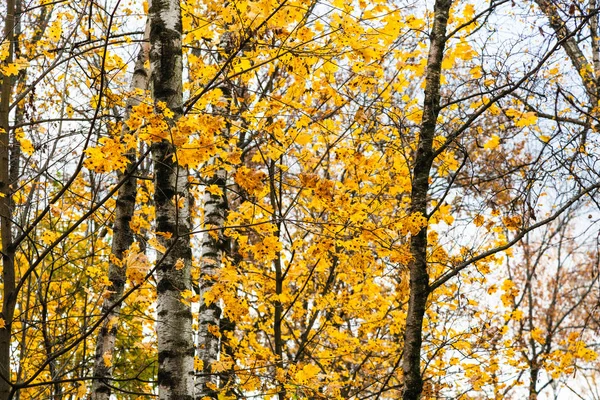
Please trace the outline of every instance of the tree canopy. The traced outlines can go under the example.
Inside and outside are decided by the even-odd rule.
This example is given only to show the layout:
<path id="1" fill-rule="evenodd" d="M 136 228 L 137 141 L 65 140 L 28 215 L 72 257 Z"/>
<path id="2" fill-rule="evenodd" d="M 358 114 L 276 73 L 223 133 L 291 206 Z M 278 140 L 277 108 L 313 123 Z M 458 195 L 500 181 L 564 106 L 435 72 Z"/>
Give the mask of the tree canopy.
<path id="1" fill-rule="evenodd" d="M 7 0 L 1 7 L 3 33 L 0 45 L 0 216 L 2 260 L 0 326 L 0 399 L 297 399 L 488 399 L 599 398 L 596 381 L 600 378 L 600 234 L 600 135 L 600 7 L 595 0 L 468 1 L 341 0 L 104 0 Z"/>

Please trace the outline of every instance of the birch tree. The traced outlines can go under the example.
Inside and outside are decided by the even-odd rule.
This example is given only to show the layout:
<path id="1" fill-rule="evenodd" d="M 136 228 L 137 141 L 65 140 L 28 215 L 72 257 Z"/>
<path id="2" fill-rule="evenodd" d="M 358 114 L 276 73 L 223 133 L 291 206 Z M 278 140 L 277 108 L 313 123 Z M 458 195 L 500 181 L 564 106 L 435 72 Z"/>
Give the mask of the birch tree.
<path id="1" fill-rule="evenodd" d="M 183 113 L 182 82 L 182 33 L 181 10 L 179 0 L 171 0 L 166 2 L 153 2 L 149 11 L 150 23 L 150 57 L 153 95 L 156 107 L 165 117 L 165 122 L 156 127 L 157 137 L 153 138 L 152 150 L 154 159 L 156 223 L 156 232 L 163 247 L 157 259 L 157 323 L 159 368 L 158 377 L 159 399 L 194 399 L 194 347 L 192 335 L 192 314 L 189 304 L 182 303 L 182 293 L 191 290 L 191 270 L 192 252 L 190 246 L 190 215 L 188 170 L 178 164 L 173 139 L 176 128 L 175 122 Z"/>
<path id="2" fill-rule="evenodd" d="M 99 400 L 103 399 L 108 400 L 111 394 L 111 386 L 109 382 L 112 377 L 112 355 L 114 351 L 119 323 L 119 314 L 125 285 L 127 280 L 126 265 L 123 258 L 124 254 L 132 246 L 134 239 L 134 234 L 130 226 L 134 215 L 135 201 L 137 190 L 137 167 L 136 147 L 128 150 L 127 158 L 128 164 L 125 170 L 117 175 L 117 179 L 126 181 L 118 191 L 116 203 L 115 218 L 111 248 L 111 253 L 114 258 L 109 265 L 108 275 L 111 285 L 108 289 L 109 295 L 104 301 L 101 313 L 106 316 L 97 336 L 94 370 L 94 382 L 92 386 L 92 399 Z M 124 119 L 129 119 L 132 108 L 140 104 L 143 98 L 139 92 L 143 93 L 147 90 L 149 74 L 144 64 L 148 61 L 149 47 L 144 42 L 141 47 L 135 64 L 130 88 L 131 96 L 127 101 Z M 124 123 L 122 137 L 132 133 Z M 144 40 L 148 39 L 150 35 L 145 34 Z"/>
<path id="3" fill-rule="evenodd" d="M 209 175 L 203 201 L 204 221 L 205 232 L 202 239 L 200 277 L 198 285 L 199 303 L 197 342 L 197 357 L 201 368 L 196 378 L 195 391 L 197 398 L 216 398 L 219 386 L 218 374 L 213 373 L 212 365 L 219 360 L 221 341 L 222 310 L 220 304 L 214 301 L 208 302 L 205 296 L 218 279 L 218 272 L 224 257 L 229 254 L 228 248 L 229 242 L 223 233 L 228 209 L 228 178 L 229 174 L 223 160 L 216 154 L 208 161 Z M 224 120 L 221 139 L 225 144 L 231 139 L 228 130 L 232 122 L 230 108 L 232 100 L 231 89 L 227 82 L 219 88 L 223 95 L 220 105 L 214 105 L 214 114 Z M 231 56 L 235 50 L 234 35 L 230 32 L 225 32 L 218 46 L 225 55 L 217 57 L 219 62 L 226 63 L 223 56 Z"/>

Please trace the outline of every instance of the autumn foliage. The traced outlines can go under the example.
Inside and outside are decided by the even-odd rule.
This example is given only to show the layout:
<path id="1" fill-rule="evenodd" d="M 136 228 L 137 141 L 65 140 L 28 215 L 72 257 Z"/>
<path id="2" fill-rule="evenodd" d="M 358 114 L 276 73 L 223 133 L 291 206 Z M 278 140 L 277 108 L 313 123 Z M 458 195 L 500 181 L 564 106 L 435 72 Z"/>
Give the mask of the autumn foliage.
<path id="1" fill-rule="evenodd" d="M 17 399 L 219 399 L 538 399 L 546 395 L 591 397 L 599 376 L 600 280 L 598 236 L 600 51 L 597 1 L 404 1 L 400 0 L 114 1 L 8 1 L 0 7 L 4 16 L 0 56 L 0 210 L 2 259 L 0 333 L 0 400 Z"/>

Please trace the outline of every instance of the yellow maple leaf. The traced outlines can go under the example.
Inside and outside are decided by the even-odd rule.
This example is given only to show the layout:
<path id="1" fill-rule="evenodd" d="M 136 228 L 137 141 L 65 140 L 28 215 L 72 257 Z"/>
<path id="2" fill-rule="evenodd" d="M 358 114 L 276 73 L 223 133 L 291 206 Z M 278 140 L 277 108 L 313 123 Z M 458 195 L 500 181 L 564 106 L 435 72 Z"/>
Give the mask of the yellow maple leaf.
<path id="1" fill-rule="evenodd" d="M 482 77 L 483 75 L 483 71 L 481 67 L 482 66 L 476 66 L 472 68 L 471 68 L 469 72 L 470 72 L 472 78 L 474 79 L 478 79 Z"/>
<path id="2" fill-rule="evenodd" d="M 235 73 L 241 73 L 251 69 L 252 65 L 251 61 L 247 59 L 240 59 L 232 65 Z"/>
<path id="3" fill-rule="evenodd" d="M 320 369 L 317 365 L 307 364 L 300 370 L 295 374 L 295 381 L 301 384 L 305 383 L 309 380 L 313 378 L 319 373 Z"/>
<path id="4" fill-rule="evenodd" d="M 236 399 L 236 397 L 230 396 L 227 395 L 226 392 L 220 392 L 218 395 L 217 400 L 231 400 Z"/>
<path id="5" fill-rule="evenodd" d="M 41 236 L 41 240 L 44 244 L 49 245 L 53 243 L 55 239 L 56 239 L 61 235 L 57 232 L 47 230 L 43 232 Z"/>
<path id="6" fill-rule="evenodd" d="M 35 149 L 31 141 L 24 137 L 20 138 L 17 138 L 21 147 L 22 152 L 27 155 L 29 156 L 33 154 L 35 150 Z"/>
<path id="7" fill-rule="evenodd" d="M 520 310 L 516 310 L 512 312 L 512 318 L 516 321 L 520 321 L 522 320 L 524 315 L 522 311 Z"/>
<path id="8" fill-rule="evenodd" d="M 62 31 L 59 20 L 57 20 L 48 30 L 48 34 L 49 38 L 53 41 L 57 41 L 60 39 Z"/>
<path id="9" fill-rule="evenodd" d="M 515 122 L 516 127 L 524 127 L 532 125 L 536 123 L 538 119 L 537 114 L 534 112 L 525 112 Z"/>
<path id="10" fill-rule="evenodd" d="M 469 60 L 475 57 L 477 54 L 470 45 L 470 44 L 463 40 L 456 45 L 455 50 L 456 57 L 463 60 Z"/>
<path id="11" fill-rule="evenodd" d="M 302 146 L 304 146 L 311 142 L 312 137 L 311 136 L 311 135 L 305 133 L 303 134 L 299 134 L 296 138 L 296 143 Z"/>
<path id="12" fill-rule="evenodd" d="M 4 319 L 2 318 L 0 318 L 0 329 L 4 329 L 6 327 L 6 323 Z"/>
<path id="13" fill-rule="evenodd" d="M 496 148 L 500 143 L 500 137 L 494 134 L 484 145 L 484 149 L 492 150 Z"/>
<path id="14" fill-rule="evenodd" d="M 222 190 L 219 186 L 213 184 L 208 186 L 204 189 L 212 195 L 218 196 L 222 196 L 223 195 L 223 191 Z"/>
<path id="15" fill-rule="evenodd" d="M 168 239 L 172 238 L 173 234 L 170 232 L 156 232 L 155 234 L 158 236 L 162 237 L 166 239 Z"/>
<path id="16" fill-rule="evenodd" d="M 2 71 L 5 76 L 17 75 L 19 71 L 19 69 L 18 64 L 14 63 L 8 63 L 7 65 L 2 68 Z"/>
<path id="17" fill-rule="evenodd" d="M 109 367 L 112 366 L 112 354 L 108 352 L 107 352 L 105 353 L 104 353 L 102 357 L 103 357 L 103 361 L 105 365 L 105 366 Z"/>
<path id="18" fill-rule="evenodd" d="M 532 339 L 533 339 L 540 344 L 542 344 L 542 346 L 545 342 L 545 337 L 544 333 L 542 329 L 538 327 L 536 327 L 530 332 Z"/>
<path id="19" fill-rule="evenodd" d="M 181 292 L 181 299 L 180 301 L 187 306 L 188 306 L 193 302 L 195 302 L 199 300 L 199 295 L 194 295 L 192 291 L 190 290 L 185 290 Z"/>
<path id="20" fill-rule="evenodd" d="M 164 253 L 166 250 L 165 246 L 164 246 L 158 242 L 159 241 L 155 238 L 152 238 L 148 240 L 148 245 L 152 247 L 157 251 L 164 254 Z"/>

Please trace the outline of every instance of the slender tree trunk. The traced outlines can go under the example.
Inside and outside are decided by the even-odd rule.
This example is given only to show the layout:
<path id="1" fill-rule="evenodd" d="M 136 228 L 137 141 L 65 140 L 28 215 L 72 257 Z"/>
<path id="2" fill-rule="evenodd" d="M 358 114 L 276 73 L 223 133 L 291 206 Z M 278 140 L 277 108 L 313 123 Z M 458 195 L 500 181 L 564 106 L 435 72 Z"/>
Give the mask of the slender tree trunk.
<path id="1" fill-rule="evenodd" d="M 219 339 L 218 335 L 220 324 L 221 309 L 217 303 L 205 304 L 204 294 L 211 289 L 214 283 L 214 278 L 220 267 L 221 259 L 226 249 L 227 242 L 224 237 L 222 229 L 224 225 L 227 211 L 227 201 L 225 191 L 227 176 L 225 169 L 219 169 L 215 173 L 209 184 L 218 186 L 222 191 L 221 195 L 206 192 L 204 202 L 204 229 L 215 229 L 206 233 L 203 240 L 202 249 L 201 275 L 199 286 L 200 290 L 200 303 L 198 331 L 198 358 L 203 364 L 202 370 L 196 381 L 196 393 L 197 399 L 210 398 L 217 398 L 217 392 L 219 385 L 217 374 L 211 374 L 211 364 L 219 358 Z"/>
<path id="2" fill-rule="evenodd" d="M 446 40 L 446 29 L 452 0 L 436 0 L 434 8 L 434 21 L 432 30 L 430 34 L 430 44 L 426 74 L 426 84 L 424 97 L 423 114 L 418 145 L 413 166 L 413 177 L 411 197 L 411 213 L 427 216 L 427 197 L 429 189 L 429 179 L 433 158 L 433 143 L 440 106 L 440 85 L 441 67 Z M 421 354 L 423 321 L 429 292 L 429 277 L 427 267 L 427 224 L 419 232 L 411 238 L 410 248 L 412 259 L 409 265 L 410 278 L 409 287 L 410 291 L 403 352 L 404 393 L 403 400 L 416 400 L 421 398 L 423 387 L 420 364 Z"/>
<path id="3" fill-rule="evenodd" d="M 528 399 L 531 400 L 537 400 L 538 396 L 537 387 L 537 382 L 540 370 L 536 366 L 532 365 L 530 369 L 529 395 Z"/>
<path id="4" fill-rule="evenodd" d="M 111 393 L 111 386 L 109 382 L 113 372 L 112 362 L 105 360 L 105 356 L 109 361 L 112 356 L 115 346 L 118 325 L 117 320 L 121 306 L 120 302 L 126 281 L 126 265 L 118 265 L 110 261 L 108 274 L 110 282 L 109 295 L 103 303 L 101 316 L 107 316 L 97 336 L 91 400 L 109 400 Z M 136 154 L 135 148 L 126 153 L 129 163 L 124 172 L 118 173 L 118 179 L 126 181 L 118 191 L 116 206 L 116 211 L 111 248 L 111 254 L 118 260 L 122 260 L 125 251 L 129 249 L 134 240 L 134 234 L 130 227 L 130 222 L 133 217 L 137 190 L 137 180 L 135 176 Z M 148 73 L 144 65 L 148 57 L 149 48 L 144 44 L 139 52 L 134 71 L 131 84 L 131 90 L 134 94 L 128 99 L 124 119 L 128 119 L 132 108 L 140 103 L 141 98 L 135 94 L 136 89 L 146 90 L 148 83 Z M 122 136 L 129 133 L 128 124 L 123 124 Z"/>
<path id="5" fill-rule="evenodd" d="M 2 280 L 3 284 L 2 301 L 2 310 L 0 317 L 5 325 L 0 329 L 0 400 L 5 400 L 9 398 L 11 391 L 11 329 L 16 301 L 15 284 L 15 271 L 14 264 L 15 252 L 12 241 L 12 214 L 13 210 L 11 181 L 10 180 L 10 142 L 9 109 L 14 79 L 10 76 L 2 76 L 2 91 L 0 95 L 0 228 L 2 259 Z M 7 0 L 6 4 L 7 10 L 4 29 L 4 38 L 9 44 L 9 54 L 5 62 L 12 62 L 14 52 L 15 0 Z"/>
<path id="6" fill-rule="evenodd" d="M 278 251 L 273 262 L 275 269 L 275 288 L 276 300 L 274 304 L 273 336 L 275 355 L 277 358 L 275 364 L 277 368 L 284 369 L 283 351 L 284 341 L 282 329 L 283 321 L 283 306 L 278 297 L 283 293 L 284 277 L 284 269 L 281 260 L 281 255 Z M 276 228 L 274 236 L 280 239 L 281 229 L 281 197 L 278 198 L 278 192 L 277 182 L 281 182 L 281 176 L 276 176 L 280 171 L 275 161 L 271 160 L 269 164 L 269 175 L 270 197 L 271 206 L 273 210 L 272 217 L 272 221 Z M 278 386 L 278 391 L 277 395 L 279 400 L 285 400 L 287 393 L 284 385 L 281 382 Z"/>
<path id="7" fill-rule="evenodd" d="M 214 284 L 216 275 L 221 265 L 222 257 L 231 249 L 231 241 L 225 237 L 223 229 L 229 209 L 227 190 L 228 173 L 225 168 L 219 167 L 207 183 L 218 187 L 222 193 L 211 193 L 207 191 L 204 198 L 204 229 L 208 230 L 204 235 L 202 245 L 201 274 L 198 286 L 200 298 L 199 302 L 197 355 L 202 364 L 202 369 L 196 378 L 195 391 L 196 398 L 200 400 L 205 398 L 216 399 L 218 395 L 218 389 L 225 386 L 229 382 L 219 382 L 220 378 L 228 380 L 232 378 L 230 373 L 212 374 L 211 364 L 219 359 L 221 342 L 225 340 L 222 333 L 234 330 L 234 322 L 227 320 L 221 319 L 222 309 L 217 302 L 206 304 L 204 294 L 211 290 Z M 227 120 L 222 133 L 224 137 L 223 142 L 228 142 L 230 125 L 230 107 L 232 100 L 232 93 L 227 82 L 220 87 L 226 103 L 226 107 L 216 107 L 215 113 L 221 115 Z M 227 30 L 221 38 L 220 45 L 228 56 L 233 50 L 233 34 Z M 222 160 L 215 156 L 208 162 L 213 165 L 220 165 Z M 225 58 L 219 57 L 220 61 L 224 62 Z"/>
<path id="8" fill-rule="evenodd" d="M 203 238 L 202 247 L 201 274 L 199 283 L 200 305 L 198 320 L 198 339 L 197 352 L 198 358 L 202 363 L 202 369 L 197 377 L 195 389 L 196 398 L 200 400 L 206 398 L 217 399 L 220 384 L 218 375 L 212 373 L 211 368 L 212 363 L 219 359 L 220 347 L 220 339 L 222 328 L 232 329 L 230 321 L 221 321 L 222 310 L 217 301 L 207 305 L 203 295 L 212 289 L 223 256 L 230 247 L 230 242 L 225 238 L 223 229 L 228 211 L 227 186 L 227 171 L 223 168 L 218 168 L 207 184 L 216 185 L 222 192 L 216 193 L 205 192 L 204 203 L 204 229 L 208 229 Z M 228 88 L 224 86 L 221 89 L 228 105 L 231 101 L 231 94 Z M 229 118 L 229 107 L 215 110 L 226 118 Z M 215 156 L 210 161 L 214 166 L 222 162 Z M 227 138 L 229 130 L 229 123 L 226 123 L 224 134 Z"/>
<path id="9" fill-rule="evenodd" d="M 177 164 L 175 157 L 175 147 L 171 142 L 165 140 L 152 144 L 155 170 L 155 195 L 156 229 L 160 242 L 167 250 L 166 255 L 159 254 L 156 261 L 160 263 L 157 270 L 157 326 L 159 368 L 158 375 L 159 399 L 193 400 L 194 396 L 194 347 L 192 335 L 192 315 L 190 307 L 182 302 L 182 292 L 191 290 L 191 265 L 189 195 L 188 171 Z M 151 24 L 150 33 L 151 50 L 150 54 L 154 100 L 158 103 L 164 103 L 173 114 L 173 121 L 169 121 L 170 127 L 182 113 L 182 32 L 181 11 L 179 0 L 153 1 L 149 11 Z"/>

